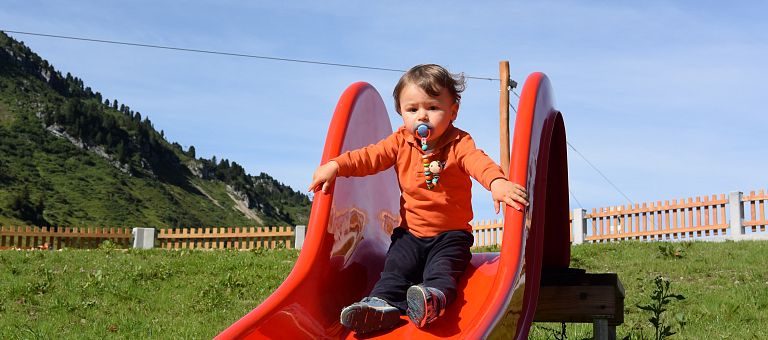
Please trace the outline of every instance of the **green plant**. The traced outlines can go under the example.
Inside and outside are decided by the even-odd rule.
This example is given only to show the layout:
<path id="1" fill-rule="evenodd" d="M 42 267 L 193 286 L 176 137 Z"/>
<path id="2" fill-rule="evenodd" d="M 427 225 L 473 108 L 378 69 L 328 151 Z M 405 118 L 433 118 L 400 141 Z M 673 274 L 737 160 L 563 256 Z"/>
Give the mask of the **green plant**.
<path id="1" fill-rule="evenodd" d="M 104 272 L 100 269 L 93 272 L 88 272 L 86 275 L 86 279 L 82 286 L 83 289 L 86 289 L 90 287 L 94 287 L 98 289 L 103 288 L 104 284 Z"/>
<path id="2" fill-rule="evenodd" d="M 656 276 L 653 281 L 655 285 L 655 289 L 650 296 L 651 300 L 650 304 L 642 305 L 638 304 L 637 307 L 641 309 L 652 313 L 652 316 L 647 320 L 653 325 L 655 330 L 654 334 L 656 340 L 662 340 L 677 333 L 672 330 L 672 325 L 669 325 L 663 318 L 663 314 L 668 311 L 667 307 L 673 300 L 685 300 L 684 296 L 680 294 L 674 294 L 670 292 L 670 281 L 661 276 Z M 685 322 L 683 314 L 679 313 L 675 315 L 681 330 L 684 326 Z"/>
<path id="3" fill-rule="evenodd" d="M 107 252 L 105 253 L 109 253 L 118 248 L 117 244 L 110 240 L 104 240 L 99 244 L 98 249 Z"/>
<path id="4" fill-rule="evenodd" d="M 684 258 L 687 254 L 688 249 L 691 247 L 692 243 L 690 242 L 685 242 L 683 243 L 663 243 L 658 245 L 659 252 L 661 256 L 665 258 L 680 259 Z"/>
<path id="5" fill-rule="evenodd" d="M 27 283 L 26 291 L 29 296 L 36 295 L 42 295 L 47 293 L 52 285 L 53 281 L 53 271 L 49 269 L 45 268 L 39 268 L 36 272 L 36 279 L 31 282 Z"/>

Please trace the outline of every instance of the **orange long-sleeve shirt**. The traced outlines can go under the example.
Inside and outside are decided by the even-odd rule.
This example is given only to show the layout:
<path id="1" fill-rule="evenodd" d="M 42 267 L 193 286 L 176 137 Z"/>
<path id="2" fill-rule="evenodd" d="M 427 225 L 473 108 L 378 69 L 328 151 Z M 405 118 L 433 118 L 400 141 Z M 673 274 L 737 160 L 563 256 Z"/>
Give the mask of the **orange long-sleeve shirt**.
<path id="1" fill-rule="evenodd" d="M 413 133 L 402 127 L 378 143 L 345 153 L 333 159 L 339 166 L 338 175 L 343 177 L 371 175 L 394 166 L 397 175 L 401 193 L 400 206 L 401 226 L 406 228 L 416 237 L 430 237 L 449 230 L 471 230 L 469 223 L 473 217 L 471 201 L 471 176 L 489 190 L 491 182 L 496 179 L 505 177 L 500 167 L 480 149 L 476 148 L 474 141 L 468 133 L 451 125 L 448 129 L 434 145 L 431 159 L 444 161 L 445 165 L 442 171 L 437 185 L 431 190 L 427 188 L 422 157 L 424 153 Z"/>

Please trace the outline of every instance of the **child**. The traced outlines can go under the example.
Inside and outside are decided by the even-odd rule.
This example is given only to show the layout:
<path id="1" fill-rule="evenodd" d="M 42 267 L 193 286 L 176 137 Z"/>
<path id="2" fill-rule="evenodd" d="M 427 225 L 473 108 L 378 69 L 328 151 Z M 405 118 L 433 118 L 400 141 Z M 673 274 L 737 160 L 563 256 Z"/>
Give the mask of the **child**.
<path id="1" fill-rule="evenodd" d="M 403 75 L 393 91 L 396 110 L 403 118 L 403 126 L 383 140 L 374 145 L 347 152 L 318 167 L 308 190 L 325 192 L 337 176 L 367 176 L 395 166 L 401 192 L 400 207 L 401 225 L 393 231 L 392 240 L 381 276 L 369 296 L 343 309 L 340 316 L 342 324 L 358 333 L 364 333 L 391 328 L 397 324 L 401 313 L 405 312 L 416 326 L 421 328 L 435 320 L 457 296 L 457 283 L 471 258 L 470 248 L 474 242 L 469 222 L 472 218 L 470 175 L 491 191 L 497 214 L 502 202 L 520 210 L 528 203 L 525 188 L 506 180 L 501 168 L 481 150 L 477 148 L 469 134 L 453 126 L 459 109 L 461 93 L 464 88 L 464 76 L 454 76 L 441 66 L 430 64 L 415 66 Z"/>

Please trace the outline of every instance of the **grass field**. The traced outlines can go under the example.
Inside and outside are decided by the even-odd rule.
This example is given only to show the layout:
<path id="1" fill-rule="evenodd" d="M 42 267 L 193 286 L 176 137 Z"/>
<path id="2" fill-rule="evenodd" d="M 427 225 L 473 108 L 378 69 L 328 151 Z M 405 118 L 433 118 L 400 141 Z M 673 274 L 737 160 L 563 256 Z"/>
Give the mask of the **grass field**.
<path id="1" fill-rule="evenodd" d="M 256 306 L 272 292 L 288 274 L 298 254 L 296 250 L 226 251 L 209 251 L 117 250 L 107 245 L 98 250 L 32 251 L 0 251 L 0 339 L 64 338 L 69 339 L 122 338 L 209 339 Z M 590 244 L 573 247 L 572 267 L 584 268 L 589 272 L 617 272 L 625 288 L 625 324 L 618 327 L 618 338 L 652 339 L 654 329 L 648 319 L 652 314 L 637 307 L 651 302 L 650 295 L 654 289 L 653 279 L 660 274 L 671 281 L 671 292 L 684 295 L 685 300 L 672 302 L 662 321 L 678 333 L 671 338 L 688 339 L 768 339 L 768 265 L 768 242 L 745 242 L 715 243 L 640 243 Z M 561 324 L 534 324 L 531 339 L 562 339 Z M 567 339 L 591 338 L 591 324 L 566 324 Z M 686 323 L 681 330 L 679 320 Z"/>

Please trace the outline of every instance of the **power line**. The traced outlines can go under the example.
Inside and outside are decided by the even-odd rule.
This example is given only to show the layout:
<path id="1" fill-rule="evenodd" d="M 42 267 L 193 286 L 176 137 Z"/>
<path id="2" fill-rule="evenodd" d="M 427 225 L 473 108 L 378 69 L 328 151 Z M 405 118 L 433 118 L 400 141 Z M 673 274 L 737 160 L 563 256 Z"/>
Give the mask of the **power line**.
<path id="1" fill-rule="evenodd" d="M 611 181 L 595 166 L 569 142 L 566 141 L 567 145 L 581 157 L 588 164 L 599 174 L 617 191 L 631 204 L 635 203 Z M 583 209 L 582 205 L 569 188 L 569 193 L 574 200 L 576 201 L 579 206 Z M 511 107 L 513 111 L 517 114 L 517 110 L 510 102 L 509 106 Z M 516 95 L 519 100 L 520 96 L 512 89 L 508 90 Z"/>
<path id="2" fill-rule="evenodd" d="M 18 34 L 71 40 L 91 42 L 158 49 L 218 55 L 260 59 L 267 60 L 310 64 L 317 65 L 351 68 L 404 73 L 405 70 L 380 67 L 349 64 L 327 62 L 310 60 L 287 58 L 248 54 L 178 47 L 148 44 L 99 39 L 79 37 L 19 31 L 0 29 L 0 31 Z M 568 142 L 567 145 L 579 155 L 629 202 L 633 203 L 631 199 L 625 194 L 585 157 Z M 501 81 L 497 78 L 480 77 L 465 75 L 465 78 L 469 79 L 495 81 Z M 516 97 L 521 98 L 513 89 L 509 89 Z M 516 109 L 510 102 L 510 106 L 516 114 Z M 578 202 L 571 192 L 571 196 Z"/>
<path id="3" fill-rule="evenodd" d="M 575 196 L 569 186 L 569 190 L 568 190 L 570 195 L 575 201 L 582 210 L 584 209 L 583 205 L 581 203 Z"/>
<path id="4" fill-rule="evenodd" d="M 635 203 L 623 192 L 611 181 L 595 166 L 582 154 L 571 145 L 570 143 L 566 141 L 567 145 L 580 156 L 581 156 L 584 161 L 588 164 L 599 174 L 617 191 L 631 204 Z"/>
<path id="5" fill-rule="evenodd" d="M 405 70 L 389 68 L 359 65 L 318 61 L 311 60 L 287 58 L 248 54 L 189 48 L 148 44 L 89 38 L 59 35 L 51 34 L 28 32 L 0 29 L 0 31 L 11 33 L 27 35 L 53 38 L 120 45 L 178 51 L 239 57 L 269 60 L 276 61 L 300 63 L 329 66 L 362 69 L 381 71 L 405 73 Z M 501 81 L 497 78 L 479 77 L 465 75 L 465 78 L 469 79 L 495 81 Z"/>

